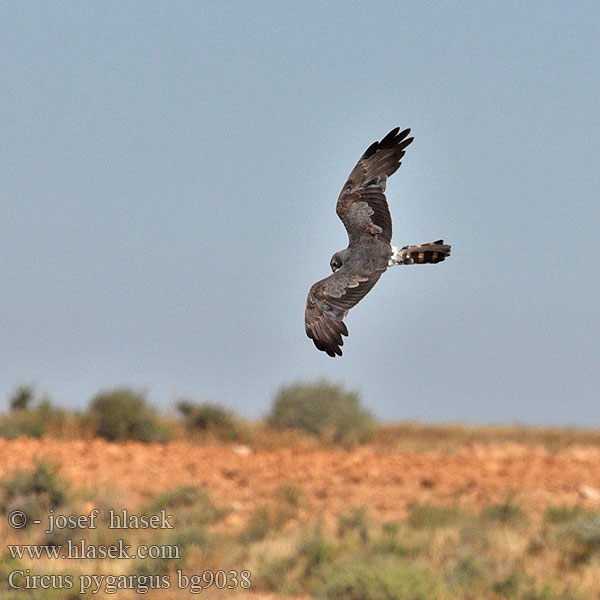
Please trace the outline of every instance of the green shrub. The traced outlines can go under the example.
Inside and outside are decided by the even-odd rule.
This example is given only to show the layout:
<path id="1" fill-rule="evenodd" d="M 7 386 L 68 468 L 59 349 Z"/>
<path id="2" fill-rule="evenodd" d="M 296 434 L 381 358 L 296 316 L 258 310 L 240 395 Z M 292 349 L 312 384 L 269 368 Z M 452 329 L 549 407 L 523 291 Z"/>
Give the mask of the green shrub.
<path id="1" fill-rule="evenodd" d="M 256 582 L 253 581 L 253 588 L 257 587 L 262 590 L 283 593 L 290 592 L 289 588 L 288 577 L 293 565 L 289 558 L 279 558 L 267 561 L 259 566 L 256 578 Z"/>
<path id="2" fill-rule="evenodd" d="M 600 552 L 600 514 L 596 513 L 581 518 L 576 521 L 565 526 L 560 535 L 565 555 L 569 558 L 572 563 L 576 564 L 588 561 L 594 556 L 598 556 Z"/>
<path id="3" fill-rule="evenodd" d="M 296 510 L 288 505 L 280 506 L 274 506 L 265 504 L 256 507 L 250 516 L 246 525 L 240 536 L 240 541 L 245 544 L 264 539 L 271 531 L 278 531 L 288 520 L 294 516 Z"/>
<path id="4" fill-rule="evenodd" d="M 562 505 L 548 506 L 544 514 L 544 521 L 555 524 L 559 523 L 563 523 L 574 520 L 581 517 L 586 511 L 586 509 L 580 505 Z"/>
<path id="5" fill-rule="evenodd" d="M 28 410 L 34 399 L 34 388 L 30 385 L 23 385 L 16 389 L 9 400 L 9 404 L 11 412 L 15 412 L 19 411 Z"/>
<path id="6" fill-rule="evenodd" d="M 178 531 L 182 527 L 211 524 L 221 514 L 211 501 L 205 491 L 195 486 L 183 486 L 172 490 L 160 493 L 144 504 L 141 508 L 142 514 L 154 514 L 163 509 L 169 514 L 174 514 L 174 523 Z"/>
<path id="7" fill-rule="evenodd" d="M 5 514 L 16 509 L 22 510 L 28 517 L 27 526 L 35 519 L 43 519 L 49 512 L 66 504 L 69 498 L 69 484 L 58 475 L 59 466 L 45 461 L 39 461 L 32 470 L 17 470 L 3 480 L 0 485 L 2 491 L 0 509 Z"/>
<path id="8" fill-rule="evenodd" d="M 509 600 L 522 597 L 522 593 L 533 585 L 531 577 L 527 575 L 527 573 L 520 568 L 515 568 L 506 576 L 494 582 L 491 587 L 492 591 L 500 596 Z"/>
<path id="9" fill-rule="evenodd" d="M 448 507 L 429 504 L 415 505 L 411 510 L 408 521 L 411 526 L 418 529 L 442 527 L 451 525 L 457 522 L 461 514 L 459 509 L 454 507 Z"/>
<path id="10" fill-rule="evenodd" d="M 13 440 L 23 436 L 35 438 L 42 438 L 47 432 L 46 423 L 42 420 L 36 412 L 30 411 L 19 411 L 12 414 L 0 417 L 0 437 L 9 440 Z"/>
<path id="11" fill-rule="evenodd" d="M 272 408 L 267 420 L 270 425 L 279 429 L 292 428 L 303 430 L 311 434 L 323 437 L 330 436 L 335 442 L 350 443 L 364 442 L 371 437 L 373 429 L 373 420 L 369 413 L 361 408 L 358 394 L 345 391 L 342 386 L 321 381 L 313 384 L 298 383 L 281 389 L 274 398 Z"/>
<path id="12" fill-rule="evenodd" d="M 305 563 L 304 571 L 306 576 L 310 576 L 315 570 L 323 568 L 334 560 L 336 553 L 336 549 L 333 543 L 328 540 L 324 533 L 322 520 L 318 519 L 315 523 L 311 534 L 301 540 L 298 550 L 298 554 L 304 559 Z"/>
<path id="13" fill-rule="evenodd" d="M 369 541 L 369 523 L 366 512 L 365 507 L 354 507 L 347 512 L 338 514 L 338 532 L 340 536 L 344 536 L 351 532 L 356 532 L 364 545 Z"/>
<path id="14" fill-rule="evenodd" d="M 400 523 L 396 521 L 388 521 L 382 524 L 381 534 L 374 538 L 370 546 L 371 549 L 374 554 L 389 554 L 401 557 L 407 557 L 414 553 L 413 548 L 404 541 L 400 533 Z"/>
<path id="15" fill-rule="evenodd" d="M 504 524 L 515 524 L 520 523 L 526 520 L 526 516 L 520 505 L 514 503 L 511 499 L 507 499 L 506 501 L 489 505 L 484 507 L 481 512 L 481 517 L 486 520 L 498 522 Z"/>
<path id="16" fill-rule="evenodd" d="M 145 395 L 126 388 L 119 388 L 109 391 L 100 393 L 91 402 L 88 414 L 90 423 L 93 431 L 97 436 L 113 441 L 135 440 L 145 442 L 167 442 L 168 436 L 166 431 L 161 425 L 155 410 L 146 404 Z"/>
<path id="17" fill-rule="evenodd" d="M 240 541 L 245 544 L 264 539 L 269 532 L 273 529 L 274 525 L 271 511 L 268 506 L 264 505 L 256 508 L 251 514 L 245 527 L 240 536 Z"/>
<path id="18" fill-rule="evenodd" d="M 526 589 L 522 593 L 519 597 L 523 600 L 583 600 L 583 598 L 576 592 L 568 590 L 562 592 L 557 590 L 563 586 L 558 582 L 543 582 L 541 589 L 532 584 Z"/>
<path id="19" fill-rule="evenodd" d="M 25 570 L 26 567 L 19 561 L 13 558 L 6 547 L 3 548 L 3 553 L 0 557 L 0 592 L 2 592 L 2 598 L 12 590 L 8 582 L 8 577 L 12 571 L 21 570 Z"/>
<path id="20" fill-rule="evenodd" d="M 240 439 L 240 429 L 235 417 L 231 412 L 216 404 L 206 403 L 197 404 L 186 400 L 180 400 L 177 404 L 177 409 L 184 419 L 186 425 L 190 430 L 195 431 L 211 433 L 222 439 L 229 440 L 236 440 Z"/>
<path id="21" fill-rule="evenodd" d="M 418 566 L 388 557 L 377 557 L 365 560 L 361 557 L 341 563 L 337 563 L 324 571 L 322 579 L 315 587 L 316 597 L 325 600 L 441 600 L 450 597 L 441 577 L 428 568 Z"/>
<path id="22" fill-rule="evenodd" d="M 456 586 L 468 587 L 472 589 L 474 585 L 481 584 L 484 580 L 487 565 L 480 559 L 471 555 L 467 555 L 460 558 L 449 570 L 447 577 L 449 583 Z"/>
<path id="23" fill-rule="evenodd" d="M 159 493 L 140 506 L 137 512 L 143 515 L 157 514 L 162 510 L 172 517 L 170 521 L 174 528 L 169 531 L 163 531 L 159 539 L 161 545 L 176 546 L 179 559 L 174 556 L 150 560 L 141 559 L 137 561 L 132 572 L 137 575 L 165 574 L 177 568 L 181 568 L 189 554 L 199 548 L 205 554 L 216 546 L 216 535 L 207 531 L 207 526 L 214 522 L 222 513 L 210 500 L 205 491 L 195 486 L 186 485 L 175 489 Z"/>
<path id="24" fill-rule="evenodd" d="M 165 491 L 160 493 L 154 497 L 145 506 L 155 510 L 165 509 L 169 509 L 192 506 L 199 503 L 205 504 L 210 502 L 209 501 L 205 491 L 196 486 L 190 485 L 186 485 L 174 489 Z"/>
<path id="25" fill-rule="evenodd" d="M 301 487 L 291 482 L 284 482 L 278 487 L 277 494 L 286 506 L 296 509 L 299 508 L 302 502 L 303 492 Z"/>
<path id="26" fill-rule="evenodd" d="M 186 527 L 183 531 L 172 533 L 166 541 L 170 545 L 174 545 L 181 550 L 185 550 L 189 546 L 197 546 L 203 549 L 209 548 L 213 542 L 213 537 L 209 535 L 204 527 L 197 526 L 191 525 L 193 526 Z"/>
<path id="27" fill-rule="evenodd" d="M 28 386 L 21 386 L 13 395 L 10 400 L 11 413 L 0 417 L 0 437 L 7 439 L 14 439 L 24 436 L 36 438 L 40 438 L 48 434 L 56 434 L 64 431 L 67 421 L 67 414 L 64 410 L 53 407 L 49 399 L 44 398 L 34 407 L 30 406 L 34 400 L 33 388 Z"/>

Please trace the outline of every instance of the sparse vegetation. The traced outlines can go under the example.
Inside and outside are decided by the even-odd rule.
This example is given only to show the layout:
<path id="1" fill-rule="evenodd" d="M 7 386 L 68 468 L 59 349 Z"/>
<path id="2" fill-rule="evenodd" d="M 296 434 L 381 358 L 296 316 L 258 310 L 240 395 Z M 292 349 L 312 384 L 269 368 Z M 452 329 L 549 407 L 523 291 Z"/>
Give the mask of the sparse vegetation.
<path id="1" fill-rule="evenodd" d="M 369 413 L 361 407 L 358 393 L 348 392 L 341 386 L 321 381 L 313 384 L 298 383 L 281 389 L 273 400 L 272 410 L 267 419 L 270 425 L 279 429 L 292 428 L 299 429 L 313 435 L 319 436 L 323 439 L 346 444 L 360 443 L 369 439 L 373 432 L 374 422 Z"/>
<path id="2" fill-rule="evenodd" d="M 278 489 L 278 495 L 285 505 L 289 506 L 290 508 L 297 509 L 301 505 L 303 496 L 303 491 L 301 487 L 296 484 L 289 482 L 283 482 Z"/>
<path id="3" fill-rule="evenodd" d="M 10 411 L 8 415 L 0 416 L 0 438 L 14 439 L 24 436 L 38 438 L 48 435 L 62 436 L 66 432 L 68 424 L 73 425 L 73 423 L 69 423 L 70 417 L 65 410 L 54 407 L 49 398 L 45 397 L 36 400 L 33 386 L 20 386 L 9 399 Z"/>
<path id="4" fill-rule="evenodd" d="M 582 600 L 600 595 L 600 579 L 596 578 L 600 555 L 600 513 L 589 508 L 578 510 L 560 505 L 547 509 L 543 519 L 534 519 L 510 498 L 503 502 L 489 504 L 477 510 L 427 503 L 414 505 L 406 519 L 380 523 L 365 506 L 350 507 L 338 514 L 336 524 L 316 515 L 296 521 L 299 509 L 304 505 L 304 491 L 296 483 L 284 482 L 274 491 L 273 501 L 258 505 L 233 528 L 227 520 L 231 509 L 217 506 L 203 489 L 188 484 L 155 495 L 130 511 L 136 514 L 154 514 L 163 509 L 173 516 L 174 530 L 129 530 L 126 541 L 133 546 L 155 544 L 177 546 L 178 557 L 128 561 L 126 573 L 140 578 L 155 575 L 174 577 L 177 568 L 189 573 L 198 572 L 198 565 L 213 570 L 252 570 L 252 590 L 326 600 L 412 599 L 465 600 Z M 1 482 L 1 509 L 4 514 L 18 506 L 32 518 L 53 509 L 57 513 L 78 512 L 71 503 L 73 495 L 67 483 L 58 476 L 58 466 L 42 461 L 32 469 L 15 471 Z M 107 528 L 106 521 L 100 520 L 97 529 L 77 532 L 91 544 L 111 544 L 124 534 Z M 18 535 L 22 543 L 50 543 L 50 536 L 41 541 L 33 528 L 11 533 L 4 519 L 0 524 L 0 534 Z M 35 560 L 24 559 L 18 563 L 8 557 L 1 561 L 13 569 L 36 569 Z M 64 564 L 60 561 L 44 565 L 47 572 L 63 572 Z M 112 568 L 101 560 L 94 568 L 99 572 Z M 9 599 L 11 591 L 0 580 L 0 591 Z M 105 506 L 105 500 L 89 498 L 85 498 L 95 506 Z M 136 597 L 123 589 L 121 596 L 126 600 Z M 148 592 L 147 598 L 161 598 L 160 593 Z M 175 600 L 183 600 L 186 594 L 173 596 Z M 582 569 L 590 574 L 582 580 Z"/>
<path id="5" fill-rule="evenodd" d="M 563 542 L 565 551 L 564 556 L 568 558 L 572 563 L 577 564 L 588 562 L 594 558 L 600 557 L 600 513 L 592 513 L 566 525 L 559 536 Z"/>
<path id="6" fill-rule="evenodd" d="M 524 510 L 510 498 L 509 498 L 502 502 L 493 504 L 486 507 L 482 510 L 481 516 L 485 519 L 496 521 L 500 523 L 518 523 L 526 518 Z"/>
<path id="7" fill-rule="evenodd" d="M 325 534 L 322 520 L 318 517 L 309 534 L 305 534 L 300 543 L 297 551 L 299 556 L 303 562 L 303 572 L 304 576 L 313 576 L 319 571 L 331 564 L 335 557 L 337 552 L 338 546 L 331 537 Z"/>
<path id="8" fill-rule="evenodd" d="M 456 600 L 581 600 L 600 597 L 600 513 L 593 493 L 599 486 L 592 469 L 582 468 L 579 498 L 571 487 L 553 496 L 556 504 L 534 507 L 514 482 L 521 472 L 512 462 L 525 460 L 521 452 L 544 453 L 557 476 L 563 463 L 576 465 L 592 446 L 590 464 L 596 464 L 600 435 L 595 431 L 486 427 L 375 424 L 361 406 L 357 395 L 323 382 L 285 387 L 277 395 L 267 422 L 249 424 L 216 404 L 178 403 L 179 418 L 158 415 L 147 403 L 145 394 L 122 388 L 97 395 L 86 413 L 79 415 L 53 407 L 49 400 L 37 397 L 32 387 L 18 388 L 9 399 L 10 413 L 0 416 L 0 435 L 8 438 L 56 436 L 87 437 L 94 435 L 113 441 L 164 441 L 172 431 L 181 441 L 163 448 L 130 444 L 122 448 L 132 459 L 137 477 L 178 453 L 181 460 L 192 451 L 222 457 L 213 471 L 212 464 L 190 461 L 172 483 L 159 476 L 161 490 L 179 481 L 193 482 L 148 496 L 154 482 L 146 482 L 137 504 L 95 488 L 81 493 L 60 476 L 57 464 L 35 458 L 32 466 L 7 472 L 0 482 L 0 534 L 11 543 L 59 545 L 69 538 L 84 539 L 90 544 L 115 544 L 125 533 L 110 529 L 102 517 L 96 530 L 63 530 L 44 536 L 36 526 L 12 531 L 5 515 L 19 507 L 31 520 L 54 514 L 84 514 L 96 506 L 104 516 L 111 507 L 146 516 L 165 510 L 174 516 L 174 530 L 128 530 L 126 542 L 132 545 L 173 545 L 181 554 L 176 558 L 136 559 L 119 565 L 124 574 L 145 577 L 162 574 L 174 580 L 176 568 L 186 573 L 248 568 L 252 573 L 252 591 L 276 593 L 272 598 L 359 599 L 384 598 Z M 439 469 L 404 474 L 405 457 L 398 452 L 441 451 L 455 469 L 464 462 L 470 470 L 455 488 L 441 486 Z M 389 512 L 384 521 L 377 503 L 370 504 L 365 482 L 384 483 L 393 491 L 393 485 L 406 486 L 411 502 L 407 513 Z M 16 568 L 40 573 L 37 560 L 13 560 L 5 551 L 0 557 L 0 596 L 16 600 L 24 592 L 7 588 L 6 575 Z M 473 501 L 481 491 L 475 469 L 492 465 L 487 475 L 500 472 L 507 487 Z M 252 464 L 274 465 L 272 448 L 288 461 L 286 470 L 276 464 L 277 478 L 268 475 L 257 489 L 252 482 L 259 474 Z M 52 446 L 52 441 L 25 440 L 1 444 L 6 448 L 35 448 L 30 457 Z M 89 443 L 117 462 L 122 446 L 96 440 Z M 44 562 L 43 573 L 64 573 L 74 564 L 59 560 Z M 301 470 L 288 467 L 314 456 L 319 486 L 306 475 L 310 461 Z M 30 598 L 71 598 L 62 591 L 31 590 Z M 114 570 L 114 562 L 97 560 L 92 572 L 100 574 Z M 219 477 L 220 504 L 208 494 L 215 477 Z M 489 458 L 472 459 L 469 449 L 486 452 L 484 445 L 491 445 Z M 347 507 L 340 511 L 340 486 L 348 486 Z M 223 489 L 239 492 L 235 500 L 223 502 Z M 182 600 L 190 594 L 172 589 L 168 598 Z M 142 450 L 157 464 L 134 460 Z M 139 596 L 122 589 L 118 597 L 127 600 Z M 522 444 L 506 451 L 497 445 L 507 442 Z M 367 439 L 372 434 L 368 446 L 344 450 Z M 150 591 L 145 597 L 158 600 L 163 593 Z M 417 460 L 431 465 L 431 457 L 422 454 Z M 357 497 L 366 504 L 352 506 Z M 453 489 L 455 504 L 446 493 Z"/>
<path id="9" fill-rule="evenodd" d="M 600 429 L 527 427 L 519 425 L 499 425 L 427 424 L 404 422 L 405 423 L 379 424 L 376 428 L 371 442 L 375 447 L 388 452 L 419 452 L 436 450 L 451 453 L 459 452 L 463 448 L 475 445 L 484 445 L 516 443 L 534 447 L 542 447 L 553 453 L 572 446 L 582 445 L 600 447 Z"/>
<path id="10" fill-rule="evenodd" d="M 551 452 L 557 452 L 569 447 L 582 445 L 600 448 L 600 430 L 573 428 L 540 428 L 519 426 L 470 426 L 458 424 L 427 425 L 416 423 L 378 424 L 361 405 L 358 394 L 346 391 L 343 386 L 321 381 L 313 383 L 299 383 L 282 387 L 273 399 L 271 411 L 264 421 L 248 422 L 217 404 L 180 400 L 175 404 L 180 418 L 159 413 L 147 403 L 145 393 L 122 387 L 98 393 L 92 400 L 87 411 L 82 414 L 54 406 L 47 396 L 38 397 L 32 384 L 19 386 L 8 398 L 10 413 L 0 415 L 0 438 L 15 439 L 23 436 L 37 438 L 48 436 L 70 439 L 88 439 L 94 435 L 113 441 L 135 440 L 145 442 L 164 442 L 174 438 L 191 440 L 200 443 L 228 443 L 234 441 L 258 447 L 276 447 L 328 443 L 335 443 L 346 447 L 367 441 L 373 449 L 387 453 L 440 451 L 452 454 L 473 446 L 512 443 L 543 448 Z"/>
<path id="11" fill-rule="evenodd" d="M 33 519 L 40 519 L 46 516 L 50 510 L 54 510 L 65 505 L 69 498 L 69 484 L 58 475 L 59 466 L 46 461 L 39 461 L 33 469 L 17 470 L 0 482 L 1 496 L 0 510 L 4 515 L 17 508 L 25 513 L 27 517 L 27 526 L 30 526 Z"/>
<path id="12" fill-rule="evenodd" d="M 441 577 L 429 568 L 404 562 L 391 557 L 376 556 L 365 560 L 357 556 L 330 566 L 328 570 L 324 571 L 321 580 L 315 586 L 314 590 L 317 598 L 325 600 L 397 600 L 401 599 L 420 600 L 442 600 L 451 598 Z"/>
<path id="13" fill-rule="evenodd" d="M 346 512 L 338 515 L 338 531 L 340 536 L 344 536 L 352 532 L 357 533 L 360 540 L 365 545 L 369 539 L 369 523 L 366 510 L 364 507 L 355 507 Z"/>
<path id="14" fill-rule="evenodd" d="M 91 402 L 88 415 L 94 434 L 111 441 L 135 440 L 145 442 L 159 441 L 163 442 L 168 440 L 168 432 L 162 427 L 155 410 L 148 405 L 144 394 L 125 388 L 119 388 L 109 391 L 99 393 Z"/>
<path id="15" fill-rule="evenodd" d="M 271 531 L 279 531 L 285 523 L 291 519 L 295 514 L 295 507 L 291 506 L 287 503 L 280 503 L 276 504 L 264 504 L 256 507 L 250 516 L 246 525 L 240 536 L 240 540 L 244 543 L 247 543 L 264 539 Z"/>
<path id="16" fill-rule="evenodd" d="M 241 435 L 241 427 L 238 419 L 229 411 L 217 404 L 209 403 L 202 403 L 198 404 L 187 400 L 181 400 L 177 402 L 177 409 L 183 418 L 187 428 L 189 431 L 210 434 L 219 439 L 230 441 L 240 440 Z"/>
<path id="17" fill-rule="evenodd" d="M 555 505 L 547 507 L 544 516 L 545 520 L 551 523 L 563 523 L 571 521 L 582 516 L 586 511 L 586 509 L 580 505 L 568 505 L 562 504 L 560 505 Z"/>
<path id="18" fill-rule="evenodd" d="M 206 492 L 195 486 L 182 486 L 172 490 L 160 493 L 142 505 L 140 510 L 145 514 L 153 514 L 158 512 L 163 509 L 171 513 L 177 513 L 178 517 L 178 528 L 194 525 L 208 525 L 218 518 L 220 512 L 210 500 Z"/>
<path id="19" fill-rule="evenodd" d="M 9 399 L 9 404 L 11 412 L 16 412 L 26 410 L 28 410 L 34 399 L 34 388 L 30 385 L 24 385 L 18 387 Z"/>
<path id="20" fill-rule="evenodd" d="M 428 504 L 416 505 L 412 508 L 409 517 L 409 524 L 416 529 L 431 528 L 437 528 L 455 524 L 459 519 L 461 515 L 461 511 L 455 507 L 450 507 Z"/>

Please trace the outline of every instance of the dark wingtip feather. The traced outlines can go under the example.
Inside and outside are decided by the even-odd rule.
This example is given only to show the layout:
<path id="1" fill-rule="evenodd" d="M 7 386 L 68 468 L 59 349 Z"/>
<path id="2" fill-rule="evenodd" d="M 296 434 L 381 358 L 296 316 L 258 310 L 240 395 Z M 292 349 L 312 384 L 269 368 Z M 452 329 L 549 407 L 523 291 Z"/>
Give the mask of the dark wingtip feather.
<path id="1" fill-rule="evenodd" d="M 396 127 L 393 129 L 379 142 L 380 146 L 385 147 L 394 143 L 395 143 L 396 139 L 395 139 L 399 131 L 399 127 Z"/>
<path id="2" fill-rule="evenodd" d="M 374 155 L 379 149 L 391 148 L 397 146 L 401 149 L 406 148 L 414 139 L 413 137 L 407 138 L 411 130 L 410 127 L 400 132 L 399 127 L 395 127 L 380 141 L 373 142 L 362 155 L 361 159 L 367 159 Z"/>
<path id="3" fill-rule="evenodd" d="M 370 145 L 364 153 L 362 157 L 364 159 L 368 158 L 373 155 L 375 154 L 375 153 L 379 147 L 379 142 L 377 141 Z"/>
<path id="4" fill-rule="evenodd" d="M 305 321 L 305 330 L 306 334 L 313 342 L 317 349 L 326 353 L 331 357 L 342 356 L 341 346 L 343 346 L 343 340 L 342 336 L 348 336 L 348 331 L 346 326 L 343 321 L 334 320 L 330 319 L 323 314 L 318 318 L 309 323 Z"/>
<path id="5" fill-rule="evenodd" d="M 403 150 L 414 141 L 414 137 L 410 137 L 405 139 L 398 144 L 399 148 L 403 149 Z"/>

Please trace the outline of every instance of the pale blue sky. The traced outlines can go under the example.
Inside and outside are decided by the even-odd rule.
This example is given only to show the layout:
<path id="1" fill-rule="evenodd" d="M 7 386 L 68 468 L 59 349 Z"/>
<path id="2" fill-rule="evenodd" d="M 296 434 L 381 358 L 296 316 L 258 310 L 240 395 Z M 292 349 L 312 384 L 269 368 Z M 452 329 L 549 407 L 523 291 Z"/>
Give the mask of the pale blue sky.
<path id="1" fill-rule="evenodd" d="M 166 411 L 179 396 L 220 402 L 248 417 L 264 415 L 277 388 L 284 383 L 325 377 L 359 391 L 366 406 L 382 419 L 401 420 L 600 425 L 600 208 L 600 4 L 596 2 L 326 3 L 202 2 L 12 3 L 0 7 L 1 126 L 0 407 L 17 384 L 32 382 L 61 406 L 84 407 L 99 389 L 124 384 L 148 390 L 150 401 Z M 364 149 L 395 126 L 412 128 L 415 140 L 387 188 L 397 246 L 443 238 L 453 245 L 452 258 L 441 265 L 392 268 L 346 320 L 350 333 L 340 360 L 317 351 L 303 332 L 303 311 L 308 286 L 328 273 L 331 254 L 347 245 L 345 231 L 335 212 L 335 199 L 350 170 Z"/>

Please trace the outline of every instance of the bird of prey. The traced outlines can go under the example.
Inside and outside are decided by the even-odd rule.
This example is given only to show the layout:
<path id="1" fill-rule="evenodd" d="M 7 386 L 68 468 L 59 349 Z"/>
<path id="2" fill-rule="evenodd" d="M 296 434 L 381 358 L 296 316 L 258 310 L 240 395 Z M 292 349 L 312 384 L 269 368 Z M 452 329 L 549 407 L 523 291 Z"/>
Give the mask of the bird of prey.
<path id="1" fill-rule="evenodd" d="M 349 240 L 348 247 L 334 254 L 330 262 L 333 274 L 313 284 L 308 294 L 305 315 L 305 332 L 318 349 L 333 357 L 342 355 L 343 336 L 348 336 L 348 330 L 343 321 L 349 310 L 359 302 L 373 287 L 389 266 L 440 262 L 450 255 L 451 247 L 440 240 L 426 244 L 395 247 L 391 245 L 392 229 L 391 217 L 385 195 L 386 181 L 399 167 L 406 148 L 415 138 L 409 137 L 410 129 L 400 131 L 398 127 L 391 131 L 380 141 L 369 146 L 352 171 L 337 200 L 336 212 L 346 228 Z"/>

